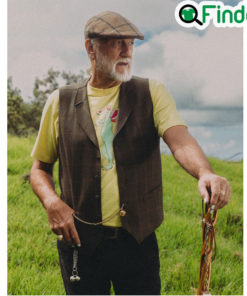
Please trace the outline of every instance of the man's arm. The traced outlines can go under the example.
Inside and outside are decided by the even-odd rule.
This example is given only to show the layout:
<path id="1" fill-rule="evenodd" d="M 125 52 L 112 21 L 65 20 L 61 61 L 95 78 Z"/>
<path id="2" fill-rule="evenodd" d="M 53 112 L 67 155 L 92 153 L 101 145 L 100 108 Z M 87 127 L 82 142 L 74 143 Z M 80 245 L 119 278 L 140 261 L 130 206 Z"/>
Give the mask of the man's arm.
<path id="1" fill-rule="evenodd" d="M 39 198 L 47 212 L 50 227 L 55 234 L 59 235 L 63 235 L 63 240 L 67 243 L 71 245 L 80 245 L 80 240 L 74 224 L 73 216 L 72 215 L 74 211 L 67 204 L 62 201 L 55 191 L 53 179 L 52 175 L 53 171 L 53 164 L 45 163 L 38 160 L 34 160 L 30 175 L 31 184 L 34 192 Z"/>
<path id="2" fill-rule="evenodd" d="M 173 126 L 165 131 L 163 137 L 164 140 L 169 147 L 174 156 L 177 161 L 187 172 L 193 176 L 198 179 L 198 188 L 201 195 L 203 199 L 207 202 L 210 200 L 210 205 L 215 205 L 215 210 L 223 207 L 229 202 L 230 198 L 231 190 L 230 186 L 228 182 L 225 178 L 219 176 L 214 173 L 207 159 L 202 150 L 195 139 L 189 134 L 188 129 L 184 126 Z"/>

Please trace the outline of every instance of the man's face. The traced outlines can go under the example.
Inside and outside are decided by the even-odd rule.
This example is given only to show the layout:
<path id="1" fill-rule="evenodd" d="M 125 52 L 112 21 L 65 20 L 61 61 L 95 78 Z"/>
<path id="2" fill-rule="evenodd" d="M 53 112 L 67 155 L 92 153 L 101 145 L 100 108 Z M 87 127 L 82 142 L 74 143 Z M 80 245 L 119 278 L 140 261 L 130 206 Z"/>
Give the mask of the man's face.
<path id="1" fill-rule="evenodd" d="M 131 65 L 132 55 L 133 51 L 134 39 L 99 39 L 96 48 L 96 70 L 107 77 L 115 81 L 120 81 L 122 82 L 130 80 L 132 75 L 131 72 Z"/>

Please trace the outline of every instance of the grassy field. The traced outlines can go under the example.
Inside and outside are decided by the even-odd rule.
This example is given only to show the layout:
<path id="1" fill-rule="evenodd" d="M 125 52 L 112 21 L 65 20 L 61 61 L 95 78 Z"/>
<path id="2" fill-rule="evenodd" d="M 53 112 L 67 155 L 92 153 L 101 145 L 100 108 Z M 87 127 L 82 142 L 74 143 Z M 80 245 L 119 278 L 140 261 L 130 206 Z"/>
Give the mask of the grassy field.
<path id="1" fill-rule="evenodd" d="M 28 182 L 24 181 L 23 175 L 28 174 L 32 163 L 30 154 L 35 138 L 19 138 L 10 136 L 8 140 L 8 294 L 17 295 L 64 295 L 65 293 L 60 273 L 56 248 L 56 236 L 50 231 L 45 211 L 33 193 Z M 162 289 L 162 295 L 195 294 L 198 285 L 199 275 L 199 266 L 201 243 L 201 199 L 197 191 L 197 181 L 183 171 L 171 156 L 162 156 L 163 176 L 165 221 L 157 231 L 160 253 Z M 243 202 L 243 162 L 227 162 L 216 159 L 210 159 L 212 166 L 217 173 L 223 175 L 230 181 L 233 193 L 230 204 L 219 212 L 216 232 L 217 250 L 216 260 L 212 263 L 211 288 L 211 294 L 236 295 L 243 294 Z"/>

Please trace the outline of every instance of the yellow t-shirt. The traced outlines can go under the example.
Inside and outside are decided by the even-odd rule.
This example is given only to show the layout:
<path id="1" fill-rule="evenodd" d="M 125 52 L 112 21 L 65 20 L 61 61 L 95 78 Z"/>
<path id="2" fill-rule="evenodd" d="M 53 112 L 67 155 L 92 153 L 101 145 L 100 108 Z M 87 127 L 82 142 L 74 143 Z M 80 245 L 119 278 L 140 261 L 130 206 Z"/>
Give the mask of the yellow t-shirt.
<path id="1" fill-rule="evenodd" d="M 120 85 L 106 89 L 100 89 L 94 88 L 87 84 L 87 92 L 91 115 L 95 128 L 101 155 L 101 195 L 102 219 L 104 220 L 121 207 L 120 203 L 117 174 L 113 149 L 112 143 L 116 126 L 117 119 L 119 111 L 118 106 L 118 101 Z M 32 157 L 44 162 L 53 163 L 57 160 L 57 152 L 59 132 L 59 91 L 55 90 L 50 96 L 47 101 L 43 111 L 39 132 L 31 155 Z M 149 80 L 149 86 L 153 104 L 153 113 L 155 126 L 161 138 L 165 131 L 172 126 L 181 125 L 187 126 L 176 109 L 176 104 L 162 83 L 153 80 Z M 113 219 L 103 224 L 107 226 L 121 226 L 120 216 L 116 215 Z"/>

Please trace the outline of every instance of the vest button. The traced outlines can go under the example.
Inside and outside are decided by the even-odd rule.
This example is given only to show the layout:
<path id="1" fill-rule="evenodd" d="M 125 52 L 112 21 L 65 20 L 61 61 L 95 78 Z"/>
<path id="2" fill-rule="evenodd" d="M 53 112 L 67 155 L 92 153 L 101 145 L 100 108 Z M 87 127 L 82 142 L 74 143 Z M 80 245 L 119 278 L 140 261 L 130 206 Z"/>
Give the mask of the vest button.
<path id="1" fill-rule="evenodd" d="M 126 211 L 124 210 L 122 210 L 119 212 L 120 216 L 124 217 L 126 215 Z"/>

